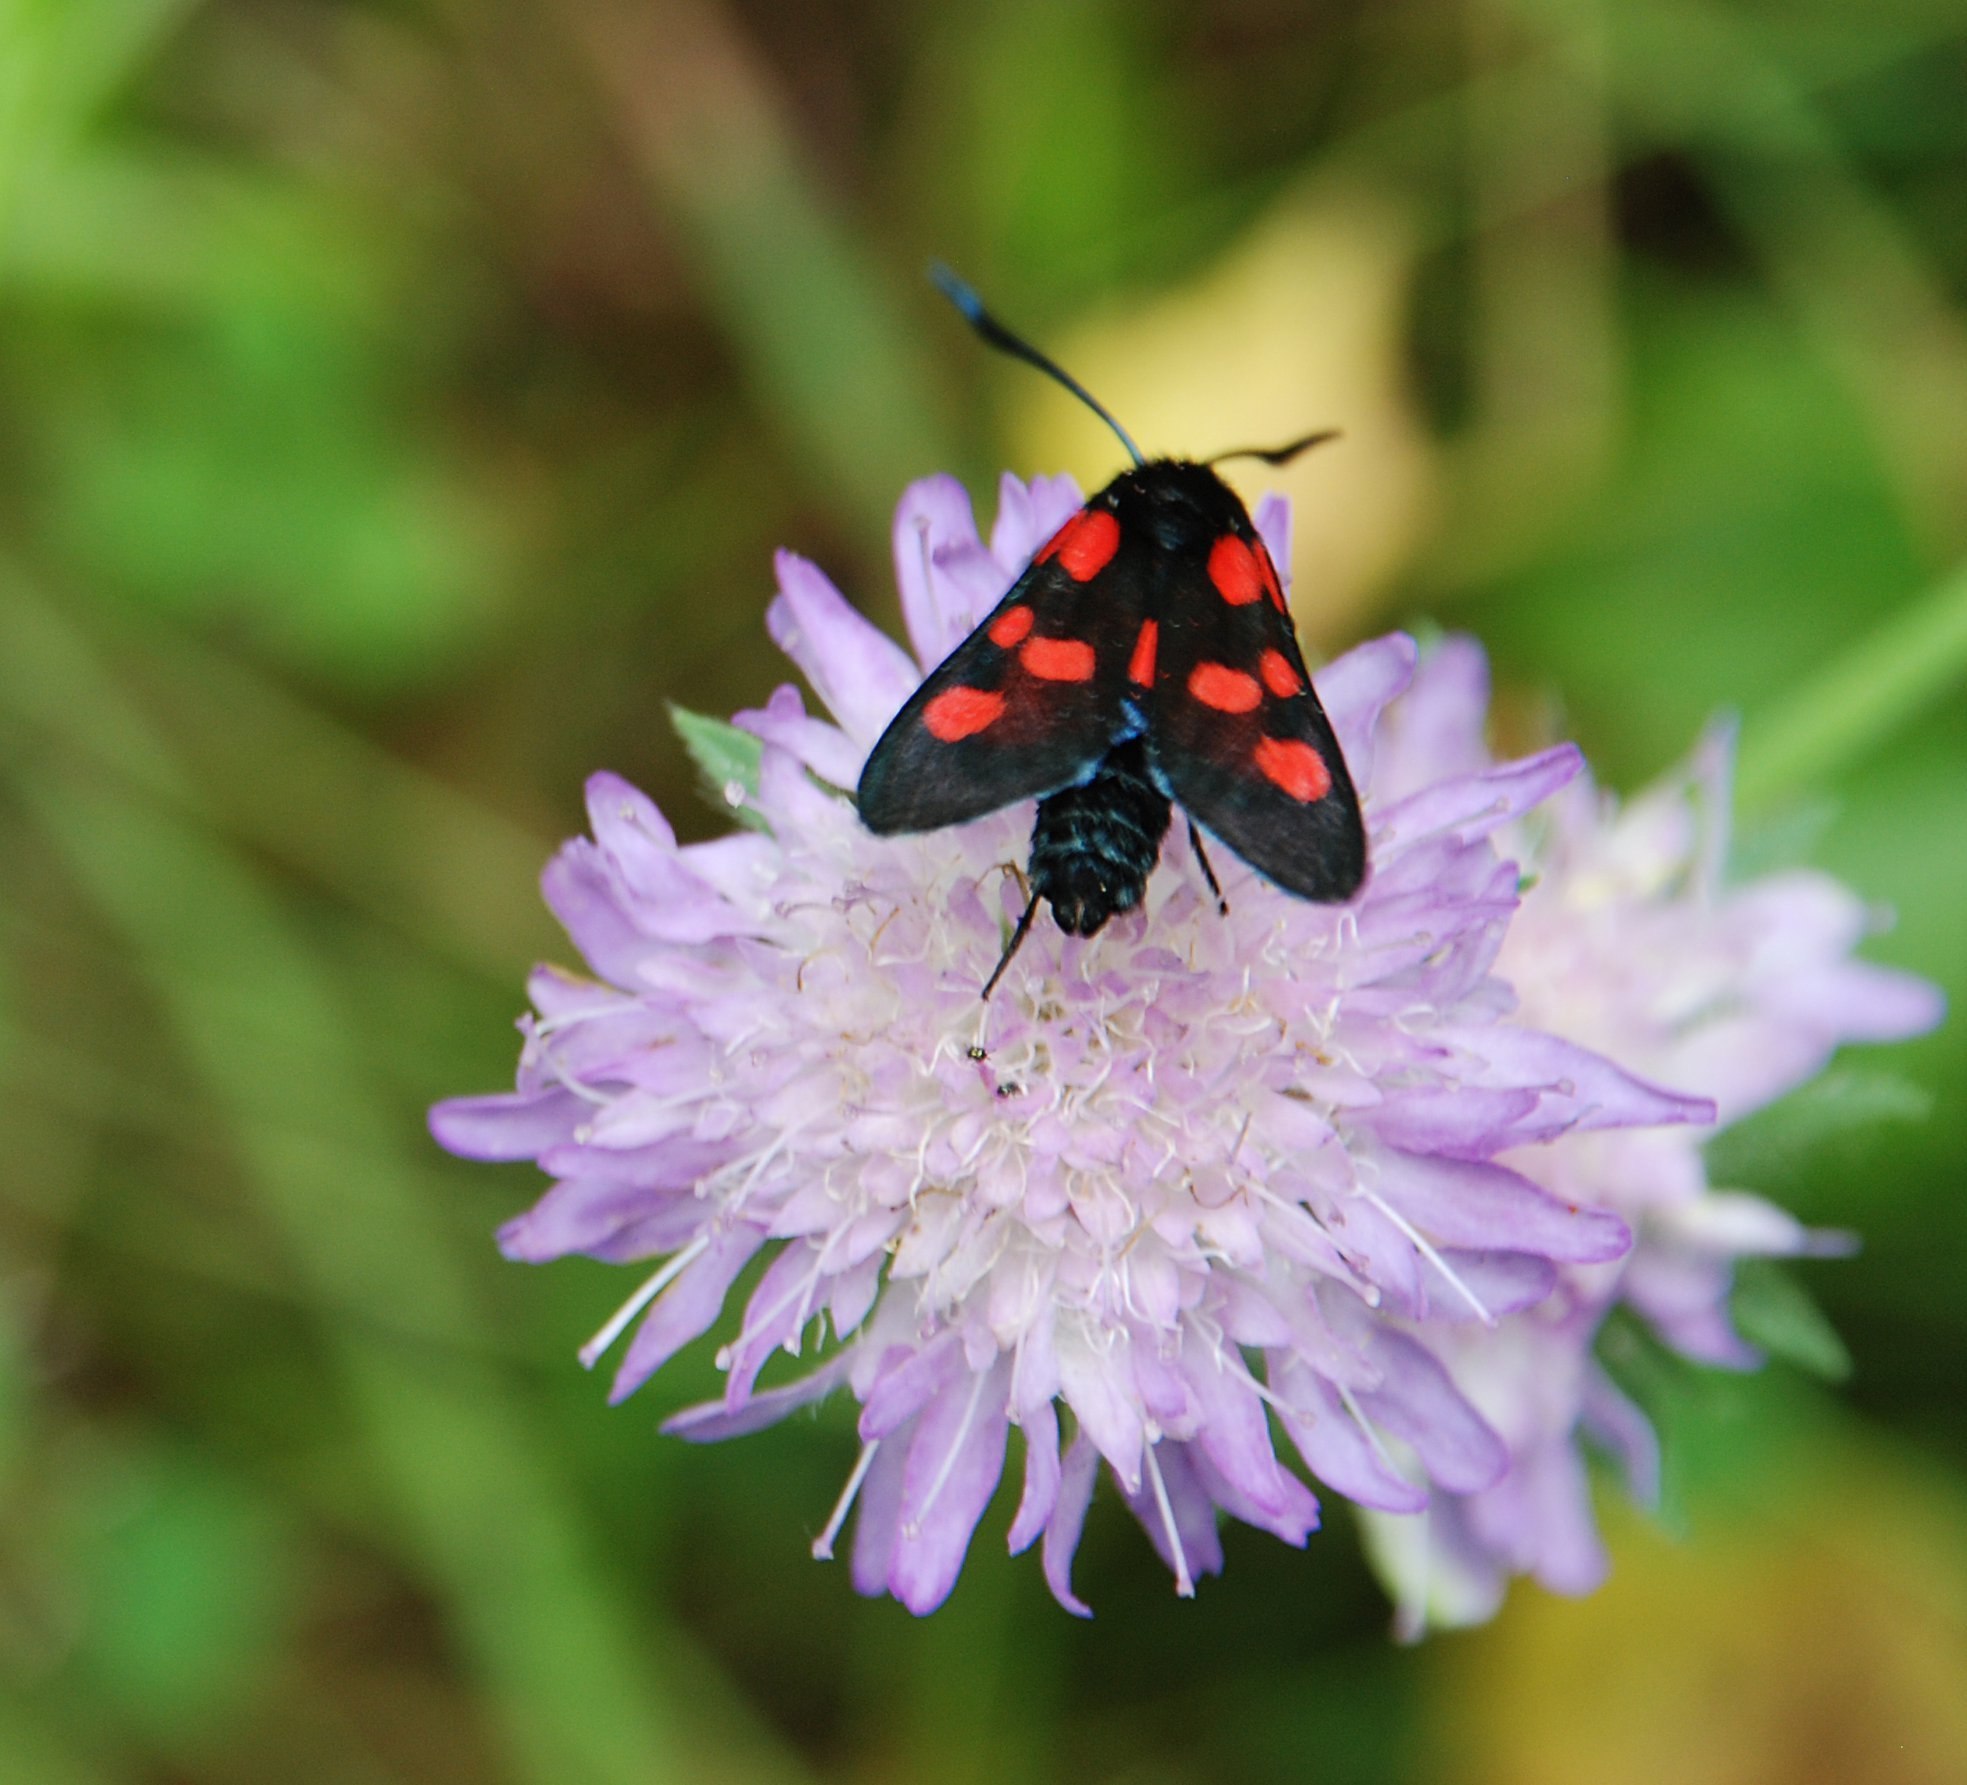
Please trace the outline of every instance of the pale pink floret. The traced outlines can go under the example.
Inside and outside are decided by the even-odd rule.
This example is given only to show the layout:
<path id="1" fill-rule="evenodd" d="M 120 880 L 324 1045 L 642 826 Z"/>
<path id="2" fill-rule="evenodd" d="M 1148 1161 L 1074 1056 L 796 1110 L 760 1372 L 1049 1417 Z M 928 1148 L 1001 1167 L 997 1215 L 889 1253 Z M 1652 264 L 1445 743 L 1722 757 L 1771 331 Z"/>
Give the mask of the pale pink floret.
<path id="1" fill-rule="evenodd" d="M 1311 1475 L 1363 1504 L 1402 1513 L 1491 1489 L 1510 1469 L 1509 1434 L 1455 1376 L 1458 1338 L 1548 1304 L 1561 1272 L 1604 1267 L 1627 1249 L 1627 1223 L 1594 1199 L 1538 1187 L 1534 1161 L 1591 1134 L 1705 1120 L 1713 1109 L 1527 1021 L 1496 963 L 1519 903 L 1518 870 L 1494 842 L 1578 775 L 1575 750 L 1400 779 L 1401 751 L 1445 724 L 1405 636 L 1359 646 L 1316 678 L 1365 800 L 1374 861 L 1367 887 L 1344 908 L 1291 899 L 1217 853 L 1231 912 L 1219 916 L 1176 826 L 1142 908 L 1082 942 L 1042 921 L 988 1007 L 977 999 L 1018 910 L 1030 805 L 927 836 L 875 839 L 846 795 L 881 728 L 930 664 L 984 614 L 1079 499 L 1066 481 L 1006 482 L 988 547 L 954 483 L 932 478 L 904 495 L 895 552 L 912 659 L 854 610 L 810 563 L 784 555 L 769 627 L 832 711 L 821 719 L 790 686 L 738 721 L 763 742 L 752 832 L 681 847 L 653 805 L 614 776 L 589 783 L 591 829 L 548 868 L 545 892 L 597 979 L 537 974 L 516 1094 L 448 1102 L 432 1114 L 439 1140 L 475 1158 L 534 1158 L 557 1182 L 500 1236 L 509 1256 L 661 1261 L 588 1354 L 629 1333 L 613 1392 L 626 1396 L 714 1323 L 746 1264 L 768 1259 L 718 1357 L 727 1392 L 668 1426 L 697 1440 L 738 1436 L 844 1384 L 860 1404 L 861 1461 L 817 1548 L 827 1554 L 854 1500 L 854 1583 L 927 1612 L 948 1594 L 1019 1429 L 1024 1479 L 1011 1547 L 1041 1543 L 1047 1582 L 1072 1611 L 1071 1559 L 1103 1464 L 1184 1590 L 1221 1564 L 1221 1512 L 1301 1544 L 1318 1521 L 1317 1499 L 1273 1446 L 1280 1428 Z M 809 1374 L 760 1391 L 760 1373 L 779 1352 L 821 1359 Z M 1271 502 L 1256 517 L 1284 563 L 1287 511 Z"/>
<path id="2" fill-rule="evenodd" d="M 1719 1126 L 1750 1113 L 1812 1078 L 1842 1044 L 1910 1038 L 1938 1023 L 1942 1002 L 1930 984 L 1851 955 L 1879 921 L 1850 890 L 1825 874 L 1800 869 L 1732 882 L 1726 868 L 1733 735 L 1713 730 L 1683 768 L 1623 807 L 1581 775 L 1506 841 L 1534 878 L 1496 962 L 1518 991 L 1520 1020 L 1568 1035 L 1657 1084 L 1698 1089 L 1715 1101 Z M 1597 1366 L 1591 1346 L 1607 1312 L 1625 1303 L 1667 1343 L 1700 1363 L 1749 1368 L 1761 1359 L 1735 1332 L 1728 1304 L 1739 1259 L 1846 1249 L 1845 1236 L 1814 1234 L 1760 1196 L 1710 1186 L 1701 1149 L 1710 1129 L 1659 1126 L 1580 1133 L 1510 1157 L 1508 1163 L 1561 1198 L 1587 1200 L 1629 1220 L 1636 1242 L 1622 1260 L 1560 1267 L 1553 1296 L 1493 1330 L 1456 1333 L 1445 1352 L 1461 1383 L 1507 1443 L 1513 1460 L 1506 1476 L 1474 1495 L 1439 1494 L 1423 1519 L 1374 1525 L 1375 1551 L 1409 1626 L 1477 1621 L 1492 1614 L 1511 1575 L 1526 1572 L 1558 1592 L 1589 1592 L 1606 1573 L 1578 1442 L 1588 1437 L 1616 1459 L 1642 1501 L 1656 1489 L 1658 1460 L 1651 1427 Z M 1395 785 L 1419 787 L 1486 768 L 1487 664 L 1474 640 L 1449 637 L 1427 659 L 1381 760 Z"/>

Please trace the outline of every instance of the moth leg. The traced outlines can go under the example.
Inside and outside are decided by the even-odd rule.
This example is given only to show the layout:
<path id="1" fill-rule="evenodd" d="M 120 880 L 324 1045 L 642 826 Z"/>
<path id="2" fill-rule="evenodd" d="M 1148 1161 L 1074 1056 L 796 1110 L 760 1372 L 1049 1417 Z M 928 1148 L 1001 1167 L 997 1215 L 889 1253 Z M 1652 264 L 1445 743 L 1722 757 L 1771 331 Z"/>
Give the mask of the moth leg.
<path id="1" fill-rule="evenodd" d="M 1040 896 L 1037 892 L 1032 892 L 1024 911 L 1010 938 L 996 967 L 982 989 L 980 996 L 986 1002 L 1025 939 L 1033 923 Z"/>
<path id="2" fill-rule="evenodd" d="M 1190 820 L 1188 824 L 1189 841 L 1210 891 L 1215 898 L 1221 915 L 1228 916 L 1229 909 L 1203 844 L 1202 836 L 1194 821 Z"/>

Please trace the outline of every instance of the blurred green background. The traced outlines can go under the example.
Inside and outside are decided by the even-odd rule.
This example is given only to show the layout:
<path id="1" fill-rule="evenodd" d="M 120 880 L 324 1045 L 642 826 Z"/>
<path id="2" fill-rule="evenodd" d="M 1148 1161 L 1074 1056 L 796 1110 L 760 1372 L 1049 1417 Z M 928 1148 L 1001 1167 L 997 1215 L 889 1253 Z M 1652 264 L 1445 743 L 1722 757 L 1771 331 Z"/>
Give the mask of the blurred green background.
<path id="1" fill-rule="evenodd" d="M 671 1781 L 1956 1780 L 1967 1775 L 1967 1261 L 1962 1027 L 1868 1058 L 1714 1146 L 1715 1174 L 1866 1237 L 1861 1257 L 1803 1272 L 1850 1359 L 1768 1286 L 1793 1358 L 1746 1382 L 1650 1360 L 1670 1475 L 1658 1520 L 1612 1511 L 1614 1581 L 1583 1605 L 1520 1589 L 1494 1627 L 1400 1649 L 1340 1506 L 1304 1556 L 1233 1529 L 1227 1575 L 1184 1606 L 1125 1514 L 1103 1499 L 1080 1560 L 1092 1625 L 1059 1614 L 992 1514 L 952 1604 L 921 1624 L 806 1555 L 854 1451 L 848 1408 L 705 1452 L 656 1436 L 657 1417 L 712 1388 L 708 1342 L 620 1411 L 572 1356 L 628 1286 L 602 1266 L 504 1266 L 489 1232 L 535 1193 L 531 1172 L 448 1162 L 422 1128 L 431 1098 L 509 1082 L 524 969 L 568 952 L 537 902 L 535 875 L 599 765 L 637 779 L 694 835 L 713 827 L 663 703 L 729 712 L 783 676 L 761 630 L 775 544 L 816 556 L 880 619 L 893 620 L 886 517 L 907 478 L 956 468 L 988 507 L 999 466 L 1110 475 L 1116 448 L 1059 393 L 981 350 L 919 276 L 940 254 L 1084 376 L 1152 449 L 1201 452 L 1332 424 L 1348 438 L 1298 465 L 1297 611 L 1318 650 L 1423 618 L 1478 630 L 1495 653 L 1506 731 L 1577 735 L 1619 787 L 1665 769 L 1717 707 L 1744 713 L 1743 861 L 1818 861 L 1898 915 L 1870 952 L 1967 990 L 1967 14 L 1958 0 L 1215 0 L 741 0 L 0 0 L 0 1780 L 576 1785 Z"/>

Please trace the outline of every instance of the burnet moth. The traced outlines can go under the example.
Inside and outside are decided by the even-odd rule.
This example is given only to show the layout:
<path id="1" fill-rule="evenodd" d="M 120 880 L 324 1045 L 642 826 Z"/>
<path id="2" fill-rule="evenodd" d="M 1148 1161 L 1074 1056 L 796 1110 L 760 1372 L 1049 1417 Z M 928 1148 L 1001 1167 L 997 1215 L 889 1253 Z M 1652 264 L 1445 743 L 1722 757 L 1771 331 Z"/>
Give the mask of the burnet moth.
<path id="1" fill-rule="evenodd" d="M 864 765 L 857 796 L 861 820 L 877 835 L 927 831 L 970 820 L 1025 798 L 1038 798 L 1029 858 L 1028 903 L 981 995 L 987 999 L 1028 933 L 1042 899 L 1065 932 L 1086 937 L 1141 901 L 1178 801 L 1210 890 L 1222 898 L 1196 828 L 1198 824 L 1282 890 L 1311 901 L 1346 901 L 1363 881 L 1367 849 L 1360 806 L 1339 746 L 1302 661 L 1277 572 L 1243 502 L 1211 468 L 1219 459 L 1250 455 L 1277 465 L 1333 435 L 1321 432 L 1276 449 L 1225 453 L 1208 462 L 1144 458 L 1125 430 L 1075 379 L 992 317 L 969 287 L 940 266 L 931 275 L 983 340 L 1055 378 L 1109 424 L 1133 461 L 1041 547 L 992 614 L 932 672 L 883 733 Z"/>

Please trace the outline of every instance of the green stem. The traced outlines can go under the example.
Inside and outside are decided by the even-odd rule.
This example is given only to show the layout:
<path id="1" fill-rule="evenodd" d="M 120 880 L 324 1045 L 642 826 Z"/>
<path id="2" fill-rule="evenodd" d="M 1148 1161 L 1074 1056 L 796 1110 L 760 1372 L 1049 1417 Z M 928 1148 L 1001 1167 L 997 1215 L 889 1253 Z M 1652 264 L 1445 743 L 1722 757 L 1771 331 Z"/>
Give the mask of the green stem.
<path id="1" fill-rule="evenodd" d="M 1744 808 L 1770 804 L 1849 766 L 1967 677 L 1967 563 L 1961 564 L 1930 593 L 1892 616 L 1857 647 L 1845 652 L 1785 697 L 1767 716 L 1745 724 L 1737 797 Z"/>

